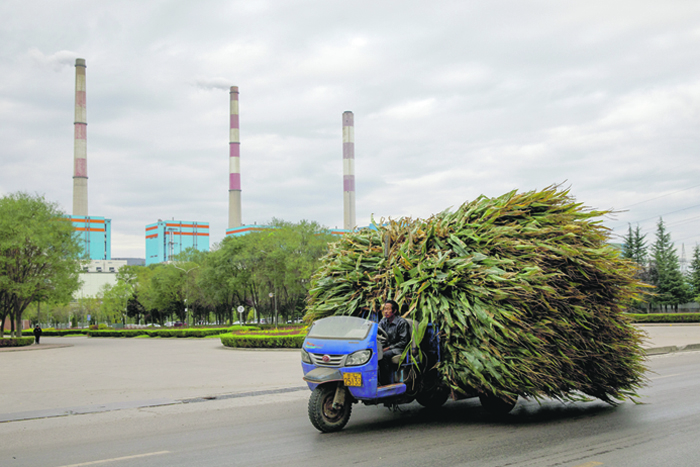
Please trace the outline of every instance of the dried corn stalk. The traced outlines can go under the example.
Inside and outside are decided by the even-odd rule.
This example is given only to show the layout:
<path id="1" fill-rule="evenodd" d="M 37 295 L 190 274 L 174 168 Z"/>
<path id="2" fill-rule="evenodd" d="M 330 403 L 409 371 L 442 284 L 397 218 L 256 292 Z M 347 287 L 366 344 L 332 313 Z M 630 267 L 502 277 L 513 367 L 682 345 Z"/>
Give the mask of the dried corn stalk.
<path id="1" fill-rule="evenodd" d="M 443 361 L 439 367 L 444 380 L 455 390 L 489 392 L 508 399 L 517 396 L 546 396 L 564 400 L 578 400 L 586 394 L 611 403 L 634 397 L 643 380 L 644 368 L 640 334 L 623 315 L 624 306 L 633 300 L 640 284 L 634 280 L 634 265 L 622 258 L 608 242 L 608 230 L 597 220 L 607 212 L 587 210 L 573 200 L 569 192 L 553 187 L 525 193 L 512 192 L 497 198 L 480 197 L 452 212 L 445 211 L 426 220 L 401 219 L 346 235 L 333 245 L 312 281 L 306 317 L 308 321 L 335 314 L 361 314 L 363 309 L 378 310 L 385 299 L 396 299 L 411 319 L 438 323 L 443 337 Z"/>

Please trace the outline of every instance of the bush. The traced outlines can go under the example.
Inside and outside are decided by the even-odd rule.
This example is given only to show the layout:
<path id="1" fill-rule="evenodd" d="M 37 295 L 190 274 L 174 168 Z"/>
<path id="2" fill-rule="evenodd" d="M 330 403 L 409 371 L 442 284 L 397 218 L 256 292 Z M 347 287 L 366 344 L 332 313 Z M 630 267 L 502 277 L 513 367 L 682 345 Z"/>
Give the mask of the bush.
<path id="1" fill-rule="evenodd" d="M 42 328 L 42 337 L 48 336 L 57 337 L 65 336 L 70 335 L 82 335 L 87 334 L 88 330 L 86 329 L 64 329 Z M 23 335 L 32 334 L 32 329 L 23 330 Z M 11 334 L 6 329 L 5 334 Z"/>
<path id="2" fill-rule="evenodd" d="M 255 325 L 263 330 L 286 329 L 297 329 L 306 327 L 308 325 L 305 323 L 289 323 L 285 324 L 280 324 L 277 327 L 273 324 L 261 324 Z"/>
<path id="3" fill-rule="evenodd" d="M 54 329 L 48 328 L 50 329 L 42 329 L 42 337 L 45 336 L 59 337 L 73 335 L 87 335 L 89 329 Z"/>
<path id="4" fill-rule="evenodd" d="M 631 318 L 634 323 L 677 323 L 681 322 L 688 323 L 695 323 L 700 322 L 700 313 L 661 313 L 639 314 L 630 313 L 626 315 Z"/>
<path id="5" fill-rule="evenodd" d="M 33 344 L 35 340 L 34 336 L 26 336 L 28 337 L 14 338 L 0 338 L 0 347 L 14 347 L 27 346 Z"/>
<path id="6" fill-rule="evenodd" d="M 189 328 L 167 329 L 159 328 L 107 330 L 88 330 L 88 336 L 93 337 L 135 337 L 139 336 L 158 337 L 166 338 L 175 337 L 185 338 L 190 337 L 195 337 L 199 338 L 203 337 L 220 335 L 229 332 L 238 332 L 256 330 L 254 326 L 234 326 L 227 328 Z"/>
<path id="7" fill-rule="evenodd" d="M 234 334 L 224 334 L 220 336 L 222 344 L 227 347 L 244 348 L 301 348 L 306 334 L 286 335 L 256 335 Z"/>

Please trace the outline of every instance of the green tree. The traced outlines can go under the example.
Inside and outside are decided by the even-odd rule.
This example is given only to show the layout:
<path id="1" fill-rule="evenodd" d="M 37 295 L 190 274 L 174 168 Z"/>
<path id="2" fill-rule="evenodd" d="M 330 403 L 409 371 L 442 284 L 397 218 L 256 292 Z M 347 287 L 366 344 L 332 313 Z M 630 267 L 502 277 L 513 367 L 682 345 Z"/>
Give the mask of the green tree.
<path id="1" fill-rule="evenodd" d="M 120 322 L 125 325 L 128 300 L 133 295 L 130 286 L 126 283 L 117 281 L 114 285 L 105 284 L 101 290 L 102 300 L 102 304 L 101 308 L 102 316 L 107 323 L 113 323 Z"/>
<path id="2" fill-rule="evenodd" d="M 642 235 L 639 225 L 633 230 L 630 224 L 629 226 L 627 235 L 623 239 L 623 257 L 636 262 L 641 268 L 645 267 L 647 260 L 647 253 L 646 234 Z"/>
<path id="3" fill-rule="evenodd" d="M 75 322 L 80 322 L 93 325 L 98 323 L 98 314 L 100 310 L 101 303 L 101 299 L 97 297 L 93 297 L 81 296 L 74 302 L 74 306 L 72 310 L 72 315 Z"/>
<path id="4" fill-rule="evenodd" d="M 671 235 L 667 232 L 661 217 L 657 225 L 656 239 L 652 247 L 653 265 L 651 274 L 652 284 L 656 287 L 655 296 L 651 303 L 664 307 L 671 306 L 677 309 L 677 306 L 690 300 L 690 291 L 686 282 L 680 270 L 680 266 L 678 256 L 671 240 Z"/>
<path id="5" fill-rule="evenodd" d="M 249 288 L 252 305 L 257 309 L 276 319 L 275 310 L 284 320 L 300 316 L 310 283 L 310 278 L 317 267 L 319 258 L 328 251 L 328 244 L 335 238 L 317 223 L 305 221 L 295 224 L 278 220 L 272 220 L 273 229 L 244 237 L 246 243 L 243 258 L 243 266 L 250 274 Z"/>
<path id="6" fill-rule="evenodd" d="M 700 301 L 700 245 L 695 245 L 693 252 L 693 256 L 689 266 L 689 280 L 692 291 L 693 296 L 695 301 Z"/>
<path id="7" fill-rule="evenodd" d="M 72 226 L 55 204 L 47 201 L 41 196 L 32 196 L 25 193 L 14 193 L 0 199 L 0 303 L 3 326 L 7 314 L 13 322 L 20 323 L 15 332 L 16 336 L 21 336 L 21 322 L 23 313 L 29 305 L 36 300 L 58 302 L 68 302 L 80 283 L 79 279 L 81 247 L 74 235 Z"/>
<path id="8" fill-rule="evenodd" d="M 244 243 L 238 238 L 232 237 L 220 244 L 218 248 L 208 254 L 203 262 L 201 273 L 197 276 L 197 289 L 201 291 L 202 301 L 204 305 L 214 313 L 218 324 L 235 321 L 233 309 L 245 304 L 246 290 L 248 276 L 242 268 L 240 258 Z"/>
<path id="9" fill-rule="evenodd" d="M 652 271 L 648 258 L 647 249 L 646 234 L 642 235 L 638 224 L 634 230 L 628 224 L 628 232 L 623 238 L 622 256 L 636 263 L 637 269 L 635 276 L 639 281 L 649 284 L 653 282 Z M 645 288 L 641 288 L 637 298 L 631 306 L 643 309 L 648 308 L 648 292 Z"/>
<path id="10" fill-rule="evenodd" d="M 301 316 L 311 277 L 318 265 L 319 258 L 327 252 L 329 242 L 335 239 L 316 223 L 304 221 L 295 224 L 274 219 L 271 223 L 272 229 L 239 237 L 227 237 L 206 256 L 197 280 L 197 286 L 206 305 L 216 314 L 218 320 L 239 320 L 235 310 L 239 305 L 256 311 L 258 320 L 262 317 L 275 318 L 275 308 L 283 320 Z"/>

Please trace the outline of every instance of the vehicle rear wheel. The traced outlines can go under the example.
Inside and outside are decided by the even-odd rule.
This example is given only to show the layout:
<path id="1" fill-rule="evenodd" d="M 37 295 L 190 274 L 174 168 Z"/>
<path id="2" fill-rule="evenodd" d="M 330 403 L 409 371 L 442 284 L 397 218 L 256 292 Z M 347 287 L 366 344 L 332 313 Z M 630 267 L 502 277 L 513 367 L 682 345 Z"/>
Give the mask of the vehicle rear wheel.
<path id="1" fill-rule="evenodd" d="M 485 394 L 483 393 L 478 395 L 482 406 L 488 412 L 494 415 L 504 415 L 510 412 L 515 406 L 517 402 L 517 398 L 511 401 L 511 400 L 502 399 L 492 394 Z"/>
<path id="2" fill-rule="evenodd" d="M 434 409 L 438 408 L 445 404 L 449 396 L 449 391 L 445 388 L 437 388 L 431 391 L 419 393 L 416 397 L 416 401 L 424 407 Z"/>
<path id="3" fill-rule="evenodd" d="M 346 425 L 350 417 L 352 409 L 351 397 L 345 388 L 346 393 L 345 402 L 343 406 L 337 410 L 333 408 L 333 403 L 335 396 L 336 386 L 327 384 L 317 387 L 311 394 L 308 405 L 308 414 L 312 425 L 320 431 L 325 433 L 339 431 Z"/>

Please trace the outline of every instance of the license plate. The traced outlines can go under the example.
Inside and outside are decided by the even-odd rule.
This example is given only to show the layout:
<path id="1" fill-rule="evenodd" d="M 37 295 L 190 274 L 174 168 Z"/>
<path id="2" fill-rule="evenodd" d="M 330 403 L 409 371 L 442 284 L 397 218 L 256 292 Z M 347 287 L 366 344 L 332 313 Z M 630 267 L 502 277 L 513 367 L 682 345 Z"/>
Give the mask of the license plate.
<path id="1" fill-rule="evenodd" d="M 343 381 L 345 386 L 359 387 L 362 386 L 362 382 L 361 373 L 343 373 Z"/>

